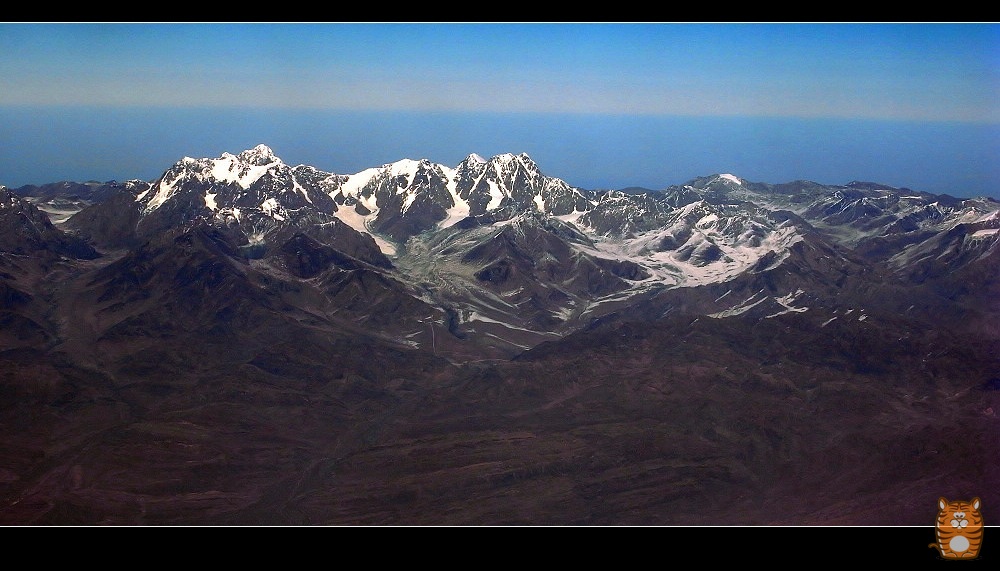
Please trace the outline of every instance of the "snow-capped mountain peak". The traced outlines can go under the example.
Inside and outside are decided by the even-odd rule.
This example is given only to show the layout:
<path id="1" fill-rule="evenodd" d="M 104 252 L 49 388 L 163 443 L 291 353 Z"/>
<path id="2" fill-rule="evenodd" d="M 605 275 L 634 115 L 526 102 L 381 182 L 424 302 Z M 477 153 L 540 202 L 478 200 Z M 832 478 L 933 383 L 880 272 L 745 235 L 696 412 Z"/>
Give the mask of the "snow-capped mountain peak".
<path id="1" fill-rule="evenodd" d="M 198 217 L 210 217 L 243 230 L 252 245 L 269 245 L 289 233 L 319 225 L 331 231 L 340 224 L 361 234 L 383 253 L 406 265 L 407 250 L 433 249 L 436 239 L 482 236 L 482 252 L 494 252 L 496 277 L 510 273 L 488 235 L 506 225 L 523 230 L 539 219 L 547 241 L 556 235 L 572 244 L 569 250 L 608 264 L 628 261 L 628 276 L 647 276 L 633 281 L 636 288 L 689 287 L 729 281 L 749 271 L 762 271 L 779 266 L 794 246 L 817 232 L 851 246 L 884 234 L 896 235 L 895 266 L 931 258 L 948 245 L 926 242 L 927 233 L 956 229 L 956 252 L 986 252 L 995 235 L 997 205 L 906 191 L 904 197 L 886 185 L 855 182 L 840 187 L 800 181 L 778 185 L 751 182 L 727 172 L 696 178 L 686 184 L 652 192 L 585 191 L 543 173 L 527 154 L 501 153 L 487 159 L 473 152 L 454 168 L 425 159 L 406 158 L 348 175 L 335 175 L 304 166 L 288 167 L 264 144 L 234 155 L 226 153 L 215 159 L 182 159 L 138 197 L 143 217 L 159 210 L 157 227 Z M 525 260 L 522 271 L 537 267 Z M 586 239 L 566 239 L 575 232 Z"/>
<path id="2" fill-rule="evenodd" d="M 105 214 L 80 217 L 77 227 L 84 233 L 104 235 L 121 220 L 136 220 L 132 228 L 107 240 L 113 244 L 139 243 L 178 229 L 205 227 L 226 236 L 237 259 L 278 276 L 287 271 L 323 291 L 377 300 L 388 289 L 393 307 L 418 307 L 421 320 L 437 311 L 451 312 L 446 329 L 463 334 L 488 333 L 490 342 L 522 349 L 645 300 L 662 310 L 693 289 L 705 316 L 721 318 L 819 316 L 818 292 L 829 285 L 867 279 L 863 266 L 921 279 L 964 266 L 977 271 L 1000 247 L 1000 202 L 928 194 L 871 183 L 828 185 L 803 181 L 775 184 L 752 182 L 725 171 L 693 179 L 686 184 L 653 191 L 583 190 L 542 172 L 528 154 L 469 155 L 454 168 L 424 159 L 407 158 L 341 176 L 303 165 L 288 167 L 264 144 L 236 154 L 178 161 L 157 180 L 108 203 Z M 429 322 L 419 321 L 403 336 L 426 348 Z"/>
<path id="3" fill-rule="evenodd" d="M 237 157 L 241 162 L 255 166 L 265 166 L 282 162 L 275 155 L 270 147 L 263 144 L 259 144 L 253 148 L 243 151 Z"/>
<path id="4" fill-rule="evenodd" d="M 192 185 L 200 187 L 200 192 L 205 193 L 204 187 L 215 189 L 213 194 L 218 192 L 217 187 L 236 186 L 246 191 L 267 173 L 272 170 L 289 169 L 273 153 L 267 145 L 258 145 L 252 149 L 246 150 L 236 155 L 226 152 L 214 159 L 196 159 L 186 156 L 168 169 L 152 187 L 135 198 L 143 205 L 143 212 L 148 213 L 159 208 L 183 190 L 190 190 Z"/>
<path id="5" fill-rule="evenodd" d="M 718 178 L 727 181 L 734 183 L 738 185 L 742 185 L 743 183 L 742 179 L 732 174 L 726 173 L 718 174 Z"/>
<path id="6" fill-rule="evenodd" d="M 495 156 L 489 162 L 502 166 L 510 168 L 515 168 L 519 166 L 523 167 L 531 171 L 538 171 L 537 165 L 527 153 L 514 154 L 512 153 L 503 153 Z"/>

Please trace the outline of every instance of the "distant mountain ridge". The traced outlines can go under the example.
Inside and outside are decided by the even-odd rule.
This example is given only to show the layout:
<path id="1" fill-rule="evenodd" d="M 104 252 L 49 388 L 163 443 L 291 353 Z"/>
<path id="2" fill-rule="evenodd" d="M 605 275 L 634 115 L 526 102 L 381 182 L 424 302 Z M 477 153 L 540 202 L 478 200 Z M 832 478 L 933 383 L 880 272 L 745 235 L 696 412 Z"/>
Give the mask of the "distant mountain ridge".
<path id="1" fill-rule="evenodd" d="M 854 266 L 874 264 L 878 271 L 910 276 L 944 275 L 939 260 L 949 258 L 951 272 L 991 254 L 996 248 L 1000 203 L 990 199 L 958 199 L 857 180 L 837 187 L 803 180 L 780 184 L 754 183 L 726 173 L 702 177 L 657 191 L 587 191 L 545 174 L 527 154 L 504 153 L 487 159 L 473 153 L 455 167 L 409 158 L 347 175 L 328 173 L 307 165 L 289 166 L 263 144 L 236 154 L 224 153 L 216 158 L 182 158 L 154 181 L 115 183 L 97 189 L 104 197 L 68 220 L 62 227 L 100 247 L 133 247 L 178 228 L 204 221 L 229 233 L 240 256 L 253 260 L 283 259 L 291 249 L 310 248 L 309 259 L 279 265 L 298 276 L 316 276 L 330 269 L 333 259 L 353 259 L 390 279 L 398 294 L 428 304 L 441 314 L 431 321 L 461 341 L 491 339 L 489 350 L 509 354 L 580 328 L 606 314 L 664 297 L 663 289 L 711 287 L 756 274 L 775 273 L 806 251 L 824 252 L 826 271 L 833 271 L 829 260 L 851 259 Z M 792 310 L 784 300 L 805 299 L 795 293 L 819 287 L 803 283 L 764 299 L 698 303 L 704 315 L 718 317 L 760 312 L 769 315 Z M 63 183 L 26 191 L 52 197 L 59 188 L 78 193 L 79 186 Z M 423 339 L 427 331 L 392 331 L 397 338 Z M 810 273 L 821 285 L 839 278 Z"/>
<path id="2" fill-rule="evenodd" d="M 23 525 L 383 525 L 930 525 L 938 497 L 980 495 L 985 505 L 1000 505 L 996 411 L 1000 409 L 1000 202 L 986 198 L 958 198 L 861 181 L 835 186 L 800 180 L 771 185 L 720 172 L 662 189 L 585 190 L 547 175 L 527 154 L 471 155 L 454 167 L 409 158 L 344 175 L 284 163 L 265 145 L 237 153 L 178 160 L 153 181 L 64 183 L 0 190 L 0 423 L 9 429 L 0 445 L 0 523 Z"/>

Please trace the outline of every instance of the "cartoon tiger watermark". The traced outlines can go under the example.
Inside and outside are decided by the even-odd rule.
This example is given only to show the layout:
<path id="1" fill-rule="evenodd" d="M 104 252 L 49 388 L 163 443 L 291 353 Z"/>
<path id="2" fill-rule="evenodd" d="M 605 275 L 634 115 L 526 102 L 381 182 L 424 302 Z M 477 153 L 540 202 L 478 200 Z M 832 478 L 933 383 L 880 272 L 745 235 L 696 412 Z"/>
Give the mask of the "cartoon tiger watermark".
<path id="1" fill-rule="evenodd" d="M 941 496 L 938 501 L 939 509 L 935 527 L 937 542 L 927 545 L 937 549 L 943 559 L 953 559 L 968 560 L 977 558 L 982 544 L 984 527 L 982 514 L 980 510 L 981 504 L 980 498 L 976 497 L 969 501 L 956 500 L 950 501 Z"/>

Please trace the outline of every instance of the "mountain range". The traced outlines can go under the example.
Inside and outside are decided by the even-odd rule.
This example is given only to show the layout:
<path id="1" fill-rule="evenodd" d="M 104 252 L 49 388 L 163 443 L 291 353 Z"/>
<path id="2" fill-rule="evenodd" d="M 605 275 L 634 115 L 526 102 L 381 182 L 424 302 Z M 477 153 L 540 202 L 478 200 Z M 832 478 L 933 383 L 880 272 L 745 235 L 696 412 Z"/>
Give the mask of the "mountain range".
<path id="1" fill-rule="evenodd" d="M 842 185 L 752 182 L 723 172 L 662 189 L 592 190 L 547 176 L 527 154 L 471 155 L 455 167 L 409 158 L 346 175 L 286 164 L 263 144 L 236 154 L 181 159 L 153 181 L 64 182 L 0 190 L 0 424 L 8 435 L 0 450 L 0 524 L 245 524 L 932 525 L 938 497 L 980 496 L 986 506 L 999 504 L 997 391 L 1000 387 L 1000 203 L 990 198 L 959 198 L 858 180 Z"/>

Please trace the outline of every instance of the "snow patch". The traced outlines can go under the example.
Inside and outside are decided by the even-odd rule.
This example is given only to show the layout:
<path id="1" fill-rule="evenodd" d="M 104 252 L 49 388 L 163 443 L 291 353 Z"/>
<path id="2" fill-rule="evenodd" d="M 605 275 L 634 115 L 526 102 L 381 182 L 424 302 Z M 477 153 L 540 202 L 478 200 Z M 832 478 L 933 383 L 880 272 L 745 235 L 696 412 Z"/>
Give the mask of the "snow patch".
<path id="1" fill-rule="evenodd" d="M 293 174 L 292 178 L 293 186 L 293 190 L 303 195 L 308 202 L 313 203 L 313 202 L 308 192 L 299 182 L 297 178 Z"/>
<path id="2" fill-rule="evenodd" d="M 701 218 L 695 225 L 696 227 L 703 228 L 707 227 L 713 223 L 718 221 L 719 217 L 715 214 L 710 214 Z"/>
<path id="3" fill-rule="evenodd" d="M 579 218 L 588 212 L 575 210 L 573 212 L 565 215 L 553 216 L 555 218 L 559 220 L 575 226 L 584 226 L 578 222 Z"/>
<path id="4" fill-rule="evenodd" d="M 281 221 L 285 220 L 285 217 L 280 214 L 281 208 L 276 199 L 272 197 L 265 200 L 260 206 L 261 211 L 275 219 Z"/>
<path id="5" fill-rule="evenodd" d="M 535 195 L 533 200 L 537 210 L 544 213 L 545 211 L 545 205 L 543 200 L 540 194 Z"/>
<path id="6" fill-rule="evenodd" d="M 468 202 L 460 196 L 456 190 L 457 184 L 454 176 L 450 176 L 447 187 L 453 201 L 453 206 L 447 210 L 447 217 L 439 223 L 439 228 L 447 228 L 469 216 L 470 211 L 470 207 Z"/>
<path id="7" fill-rule="evenodd" d="M 383 168 L 373 167 L 348 176 L 337 191 L 331 192 L 331 199 L 340 191 L 346 196 L 358 196 L 361 189 L 371 182 L 374 177 L 381 172 L 383 172 Z"/>
<path id="8" fill-rule="evenodd" d="M 560 308 L 556 311 L 551 312 L 562 321 L 567 321 L 571 318 L 574 311 L 574 307 L 572 306 Z"/>
<path id="9" fill-rule="evenodd" d="M 219 182 L 236 183 L 244 189 L 247 189 L 273 167 L 282 163 L 278 160 L 259 166 L 245 164 L 238 157 L 225 152 L 221 158 L 213 160 L 209 175 Z"/>
<path id="10" fill-rule="evenodd" d="M 161 180 L 156 193 L 146 206 L 144 211 L 149 212 L 156 209 L 169 199 L 174 193 L 174 188 L 180 177 L 179 177 L 168 183 L 165 179 Z M 139 196 L 144 196 L 147 194 L 145 193 Z"/>
<path id="11" fill-rule="evenodd" d="M 658 251 L 658 245 L 671 229 L 658 229 L 627 240 L 603 239 L 595 242 L 595 248 L 573 245 L 577 248 L 599 257 L 618 259 L 628 259 L 644 267 L 652 273 L 651 281 L 670 284 L 676 287 L 688 287 L 726 281 L 753 267 L 762 257 L 772 250 L 780 253 L 767 270 L 777 266 L 790 255 L 789 248 L 803 239 L 791 225 L 774 230 L 757 246 L 739 243 L 728 243 L 724 236 L 713 234 L 713 241 L 722 253 L 716 261 L 701 265 L 674 258 L 677 252 L 673 250 Z M 707 242 L 705 234 L 696 228 L 688 242 L 699 241 Z"/>
<path id="12" fill-rule="evenodd" d="M 388 256 L 394 256 L 397 252 L 396 248 L 393 244 L 370 231 L 367 226 L 368 217 L 358 214 L 354 207 L 343 205 L 333 214 L 340 220 L 355 230 L 362 233 L 372 236 L 382 253 Z"/>
<path id="13" fill-rule="evenodd" d="M 807 311 L 809 307 L 794 307 L 792 304 L 798 297 L 805 292 L 799 288 L 796 292 L 788 294 L 779 298 L 775 298 L 775 301 L 785 308 L 785 309 L 776 313 L 766 316 L 766 318 L 771 318 L 788 313 L 793 312 L 799 313 Z"/>
<path id="14" fill-rule="evenodd" d="M 751 303 L 749 302 L 765 291 L 762 289 L 751 296 L 738 305 L 726 310 L 708 315 L 709 317 L 720 318 L 730 317 L 744 313 L 768 299 L 767 295 Z"/>
<path id="15" fill-rule="evenodd" d="M 371 234 L 376 244 L 382 252 L 384 254 L 387 256 L 395 256 L 397 252 L 396 247 L 391 243 L 377 235 Z"/>
<path id="16" fill-rule="evenodd" d="M 487 212 L 493 210 L 499 207 L 504 197 L 504 193 L 498 186 L 495 181 L 490 180 L 488 181 L 489 189 L 489 193 L 491 198 L 486 208 Z"/>

